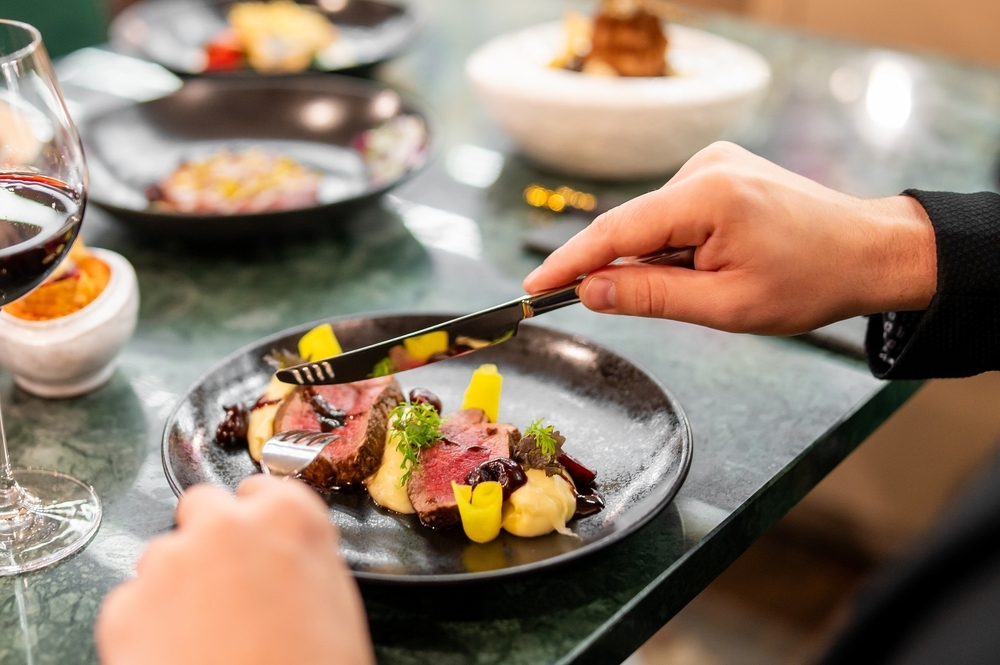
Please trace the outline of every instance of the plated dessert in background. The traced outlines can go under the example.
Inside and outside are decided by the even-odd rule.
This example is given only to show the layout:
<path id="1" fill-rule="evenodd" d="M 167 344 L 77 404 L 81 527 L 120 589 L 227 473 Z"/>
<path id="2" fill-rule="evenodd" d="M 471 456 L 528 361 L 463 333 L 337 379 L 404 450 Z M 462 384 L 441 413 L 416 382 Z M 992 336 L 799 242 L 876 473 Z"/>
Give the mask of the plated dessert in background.
<path id="1" fill-rule="evenodd" d="M 266 74 L 287 74 L 308 70 L 335 71 L 372 65 L 397 55 L 412 43 L 420 32 L 420 21 L 413 9 L 405 5 L 373 0 L 251 0 L 236 2 L 229 0 L 140 0 L 117 15 L 109 28 L 110 40 L 117 50 L 146 57 L 178 73 L 187 74 L 244 71 Z"/>
<path id="2" fill-rule="evenodd" d="M 603 0 L 593 19 L 572 14 L 563 22 L 542 24 L 498 37 L 477 49 L 466 62 L 466 72 L 477 94 L 497 123 L 512 137 L 521 152 L 543 166 L 568 175 L 610 180 L 623 180 L 666 176 L 701 149 L 724 136 L 725 132 L 753 109 L 770 82 L 770 66 L 757 52 L 722 37 L 657 18 L 651 0 Z"/>
<path id="3" fill-rule="evenodd" d="M 139 293 L 134 269 L 124 257 L 108 250 L 86 247 L 78 239 L 67 257 L 45 282 L 22 298 L 4 306 L 0 312 L 0 364 L 12 371 L 19 387 L 41 397 L 60 398 L 75 396 L 95 389 L 111 378 L 115 368 L 114 359 L 134 332 L 138 315 Z"/>
<path id="4" fill-rule="evenodd" d="M 634 531 L 665 508 L 685 477 L 691 456 L 691 432 L 678 404 L 655 379 L 624 358 L 578 337 L 533 325 L 522 325 L 519 333 L 504 344 L 388 376 L 375 376 L 349 384 L 305 387 L 275 381 L 276 366 L 353 350 L 439 324 L 449 316 L 396 314 L 367 316 L 296 328 L 256 342 L 216 364 L 192 385 L 167 420 L 163 440 L 163 465 L 169 484 L 178 494 L 202 481 L 234 489 L 244 477 L 262 472 L 262 452 L 275 431 L 309 431 L 326 440 L 299 476 L 328 501 L 331 519 L 341 531 L 343 555 L 358 577 L 382 582 L 423 584 L 508 576 L 555 565 L 600 549 Z M 411 339 L 408 357 L 416 360 L 440 350 L 435 341 Z"/>
<path id="5" fill-rule="evenodd" d="M 352 207 L 373 200 L 422 168 L 429 154 L 430 136 L 423 114 L 388 88 L 359 79 L 328 74 L 310 74 L 293 78 L 205 79 L 186 82 L 177 92 L 148 102 L 122 107 L 87 118 L 80 126 L 91 175 L 90 201 L 112 212 L 116 219 L 150 234 L 197 239 L 237 240 L 262 236 L 285 237 L 297 232 L 312 232 L 335 226 Z"/>
<path id="6" fill-rule="evenodd" d="M 550 64 L 551 67 L 602 76 L 655 77 L 670 75 L 672 71 L 667 58 L 668 38 L 664 25 L 655 11 L 657 5 L 647 0 L 602 0 L 599 9 L 593 20 L 576 12 L 569 12 L 564 20 L 565 30 L 563 49 Z"/>
<path id="7" fill-rule="evenodd" d="M 405 398 L 396 377 L 383 376 L 352 383 L 323 386 L 293 386 L 272 377 L 262 395 L 251 404 L 239 403 L 225 406 L 226 417 L 216 428 L 215 442 L 225 447 L 246 446 L 251 457 L 260 463 L 263 445 L 275 434 L 291 431 L 325 432 L 331 436 L 317 456 L 298 476 L 321 491 L 365 489 L 377 505 L 401 514 L 416 514 L 423 525 L 438 529 L 460 526 L 470 539 L 481 544 L 494 540 L 502 529 L 518 537 L 536 537 L 554 532 L 574 536 L 566 523 L 599 512 L 605 505 L 595 484 L 597 474 L 563 450 L 566 439 L 542 418 L 534 419 L 523 433 L 513 424 L 498 422 L 503 378 L 495 365 L 485 364 L 475 370 L 464 393 L 460 409 L 445 412 L 441 399 L 428 388 L 416 387 Z M 341 348 L 329 323 L 320 325 L 299 339 L 297 353 L 279 349 L 268 357 L 276 368 L 339 355 Z M 433 340 L 413 339 L 409 355 L 423 358 L 438 351 Z"/>

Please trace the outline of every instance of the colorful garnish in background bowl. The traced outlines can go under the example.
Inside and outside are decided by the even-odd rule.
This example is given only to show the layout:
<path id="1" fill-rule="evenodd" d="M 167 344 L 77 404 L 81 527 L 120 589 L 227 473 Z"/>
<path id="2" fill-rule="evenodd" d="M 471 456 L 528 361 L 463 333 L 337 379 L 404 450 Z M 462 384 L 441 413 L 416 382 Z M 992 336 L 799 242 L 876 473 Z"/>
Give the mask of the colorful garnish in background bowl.
<path id="1" fill-rule="evenodd" d="M 393 182 L 423 165 L 427 157 L 428 135 L 424 120 L 414 115 L 400 115 L 355 136 L 350 147 L 362 163 L 363 181 L 346 183 L 341 176 L 308 166 L 288 156 L 258 147 L 239 150 L 220 149 L 206 156 L 186 159 L 160 181 L 145 188 L 144 194 L 152 211 L 193 215 L 240 215 L 311 208 L 358 195 L 361 189 L 376 189 Z"/>
<path id="2" fill-rule="evenodd" d="M 399 115 L 374 128 L 364 131 L 353 140 L 352 146 L 366 164 L 371 185 L 379 186 L 397 179 L 407 172 L 418 167 L 426 160 L 428 145 L 427 127 L 421 117 L 414 115 Z"/>
<path id="3" fill-rule="evenodd" d="M 317 204 L 322 176 L 320 172 L 307 168 L 289 157 L 268 153 L 256 147 L 247 150 L 234 152 L 222 150 L 204 158 L 182 162 L 176 169 L 157 184 L 147 189 L 146 196 L 154 207 L 164 211 L 194 214 L 241 214 L 312 207 Z"/>
<path id="4" fill-rule="evenodd" d="M 75 396 L 97 388 L 111 377 L 115 368 L 114 359 L 133 333 L 138 315 L 139 293 L 135 271 L 124 257 L 108 250 L 86 247 L 78 240 L 61 266 L 40 286 L 27 295 L 0 310 L 0 364 L 14 373 L 16 383 L 26 391 L 42 397 L 59 398 Z"/>
<path id="5" fill-rule="evenodd" d="M 596 474 L 564 453 L 565 438 L 542 419 L 535 419 L 522 433 L 513 425 L 499 421 L 503 377 L 495 365 L 486 364 L 473 371 L 459 410 L 445 414 L 440 399 L 427 388 L 415 388 L 405 398 L 395 376 L 378 376 L 353 383 L 319 386 L 293 386 L 272 380 L 253 405 L 237 404 L 225 407 L 226 415 L 216 431 L 216 443 L 229 449 L 245 445 L 254 461 L 259 461 L 263 443 L 275 433 L 291 430 L 323 431 L 338 435 L 299 476 L 322 492 L 363 486 L 377 505 L 400 514 L 415 514 L 422 524 L 437 529 L 459 527 L 477 544 L 492 541 L 504 530 L 516 536 L 535 537 L 554 532 L 574 536 L 567 523 L 600 511 L 604 504 L 595 486 Z M 331 326 L 325 323 L 301 336 L 296 354 L 286 350 L 271 353 L 268 360 L 277 368 L 306 359 L 329 358 L 342 352 Z M 406 352 L 415 356 L 432 355 L 440 350 L 439 339 L 418 339 Z"/>
<path id="6" fill-rule="evenodd" d="M 236 2 L 228 11 L 228 28 L 215 36 L 205 47 L 206 71 L 221 71 L 241 69 L 248 66 L 261 73 L 290 73 L 304 71 L 315 63 L 326 69 L 350 66 L 355 60 L 348 45 L 341 39 L 335 26 L 315 8 L 298 4 L 289 0 L 276 0 L 268 2 Z"/>

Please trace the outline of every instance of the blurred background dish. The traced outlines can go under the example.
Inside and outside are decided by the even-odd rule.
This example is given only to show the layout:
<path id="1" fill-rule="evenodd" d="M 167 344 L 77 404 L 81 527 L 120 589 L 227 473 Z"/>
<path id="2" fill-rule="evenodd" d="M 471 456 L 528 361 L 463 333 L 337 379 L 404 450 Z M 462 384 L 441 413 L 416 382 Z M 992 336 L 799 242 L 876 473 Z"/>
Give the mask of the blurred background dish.
<path id="1" fill-rule="evenodd" d="M 142 0 L 122 11 L 110 24 L 109 35 L 112 46 L 124 52 L 145 57 L 179 73 L 198 74 L 213 71 L 256 70 L 268 73 L 285 73 L 312 68 L 324 71 L 347 70 L 371 66 L 397 55 L 414 42 L 421 29 L 420 20 L 413 10 L 405 6 L 369 0 L 279 0 L 275 2 L 233 2 L 229 0 Z"/>
<path id="2" fill-rule="evenodd" d="M 280 236 L 333 227 L 349 209 L 375 199 L 417 171 L 426 161 L 429 137 L 423 115 L 388 88 L 350 77 L 317 74 L 281 79 L 250 77 L 200 79 L 188 82 L 174 94 L 143 103 L 121 107 L 86 119 L 81 126 L 91 177 L 90 200 L 135 228 L 158 235 L 200 239 L 237 239 L 261 236 Z"/>
<path id="3" fill-rule="evenodd" d="M 15 374 L 15 382 L 25 391 L 42 397 L 65 398 L 89 392 L 104 384 L 114 373 L 116 356 L 133 334 L 138 318 L 139 292 L 135 271 L 129 261 L 117 253 L 103 249 L 74 247 L 68 258 L 44 285 L 0 310 L 0 364 Z"/>
<path id="4" fill-rule="evenodd" d="M 550 66 L 559 55 L 565 39 L 563 23 L 548 23 L 498 37 L 474 52 L 466 62 L 466 72 L 476 91 L 497 123 L 510 134 L 522 153 L 544 166 L 566 174 L 602 179 L 623 180 L 664 175 L 680 167 L 694 153 L 723 136 L 727 130 L 751 110 L 770 83 L 770 68 L 766 60 L 752 49 L 701 30 L 673 24 L 669 25 L 667 58 L 671 75 L 652 77 L 596 76 Z"/>

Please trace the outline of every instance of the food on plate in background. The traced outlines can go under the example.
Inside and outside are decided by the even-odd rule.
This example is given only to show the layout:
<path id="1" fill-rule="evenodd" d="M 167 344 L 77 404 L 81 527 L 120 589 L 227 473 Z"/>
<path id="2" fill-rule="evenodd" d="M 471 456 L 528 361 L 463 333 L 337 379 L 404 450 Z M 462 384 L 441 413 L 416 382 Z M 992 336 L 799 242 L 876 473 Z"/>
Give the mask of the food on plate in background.
<path id="1" fill-rule="evenodd" d="M 565 33 L 563 50 L 551 63 L 551 67 L 604 76 L 655 77 L 670 75 L 671 71 L 666 57 L 668 38 L 650 0 L 603 0 L 600 9 L 593 20 L 577 13 L 569 13 L 565 20 Z"/>
<path id="2" fill-rule="evenodd" d="M 503 529 L 516 536 L 535 537 L 554 532 L 574 536 L 566 523 L 598 512 L 604 505 L 595 485 L 596 474 L 563 452 L 564 436 L 538 418 L 521 433 L 513 424 L 499 422 L 502 376 L 495 365 L 483 365 L 474 371 L 459 411 L 443 414 L 441 400 L 427 388 L 414 388 L 406 398 L 394 376 L 380 376 L 348 384 L 293 387 L 273 379 L 253 405 L 238 404 L 226 407 L 226 414 L 216 433 L 216 442 L 223 446 L 246 445 L 252 458 L 259 463 L 263 445 L 273 434 L 297 429 L 338 434 L 298 476 L 317 489 L 327 491 L 364 486 L 377 505 L 401 514 L 415 514 L 421 523 L 432 528 L 462 527 L 469 540 L 482 543 L 495 539 Z M 299 363 L 303 358 L 320 359 L 338 355 L 342 350 L 330 324 L 323 324 L 300 337 L 297 353 L 276 350 L 266 359 L 277 368 Z M 440 340 L 419 337 L 407 352 L 420 357 L 440 351 Z"/>
<path id="3" fill-rule="evenodd" d="M 272 73 L 303 71 L 309 67 L 320 53 L 336 44 L 338 36 L 335 26 L 315 8 L 301 5 L 289 0 L 276 0 L 272 2 L 237 2 L 230 8 L 228 16 L 229 28 L 218 35 L 206 46 L 207 70 L 213 71 L 243 68 L 244 62 L 257 71 Z"/>
<path id="4" fill-rule="evenodd" d="M 396 180 L 409 171 L 421 165 L 426 158 L 427 148 L 427 128 L 421 117 L 414 115 L 399 115 L 372 129 L 362 132 L 354 139 L 352 146 L 365 162 L 368 169 L 370 182 L 376 186 Z"/>
<path id="5" fill-rule="evenodd" d="M 95 300 L 108 285 L 111 275 L 111 269 L 105 262 L 93 255 L 87 249 L 79 238 L 74 244 L 66 258 L 56 269 L 44 283 L 23 297 L 3 307 L 3 311 L 19 319 L 34 321 L 44 321 L 66 316 L 80 310 Z"/>
<path id="6" fill-rule="evenodd" d="M 322 175 L 285 156 L 271 154 L 260 149 L 252 148 L 247 150 L 234 152 L 223 150 L 208 157 L 184 162 L 169 175 L 147 191 L 147 197 L 156 208 L 167 211 L 197 214 L 220 214 L 251 213 L 309 207 L 317 204 Z"/>
<path id="7" fill-rule="evenodd" d="M 0 169 L 10 171 L 26 170 L 25 167 L 34 163 L 41 153 L 43 144 L 36 134 L 37 124 L 32 125 L 32 119 L 26 111 L 30 112 L 30 106 L 26 109 L 17 107 L 25 104 L 16 102 L 16 97 L 10 100 L 0 100 Z"/>

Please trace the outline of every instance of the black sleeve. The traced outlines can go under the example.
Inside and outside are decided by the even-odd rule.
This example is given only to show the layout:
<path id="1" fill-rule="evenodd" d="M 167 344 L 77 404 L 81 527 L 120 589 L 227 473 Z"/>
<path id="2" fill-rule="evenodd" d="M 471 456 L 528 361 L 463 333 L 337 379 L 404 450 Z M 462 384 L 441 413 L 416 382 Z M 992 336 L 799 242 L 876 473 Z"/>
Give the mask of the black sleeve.
<path id="1" fill-rule="evenodd" d="M 869 323 L 866 344 L 869 364 L 876 377 L 890 379 L 905 379 L 969 376 L 986 371 L 1000 369 L 1000 195 L 993 193 L 962 194 L 909 190 L 904 193 L 917 199 L 927 211 L 934 228 L 937 246 L 938 278 L 937 292 L 928 309 L 922 312 L 895 312 L 872 316 Z"/>

